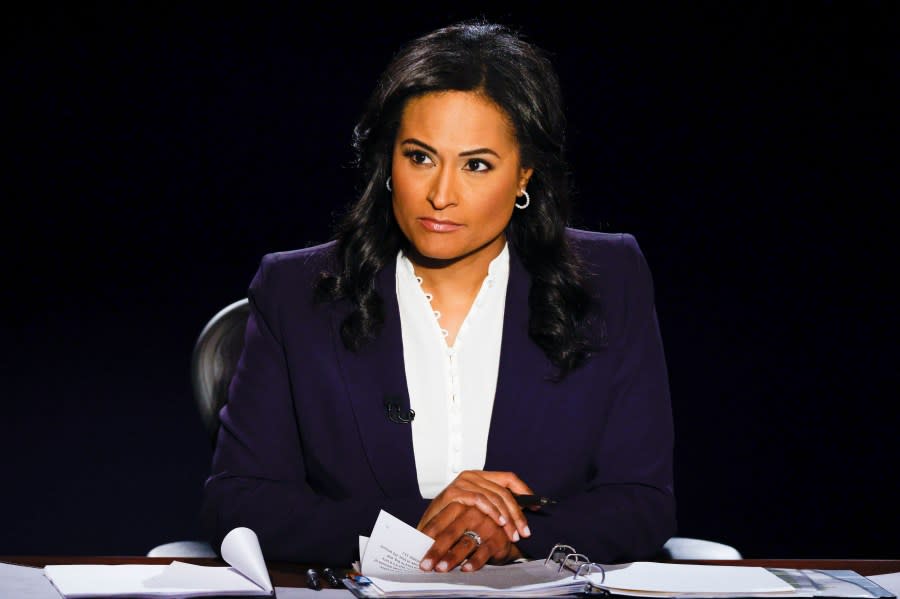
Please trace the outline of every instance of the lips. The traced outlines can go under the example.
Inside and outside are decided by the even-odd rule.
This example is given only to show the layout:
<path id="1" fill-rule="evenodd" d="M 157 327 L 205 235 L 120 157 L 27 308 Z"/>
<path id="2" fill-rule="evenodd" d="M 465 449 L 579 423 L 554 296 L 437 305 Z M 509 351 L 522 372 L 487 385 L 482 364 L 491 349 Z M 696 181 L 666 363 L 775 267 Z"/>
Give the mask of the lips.
<path id="1" fill-rule="evenodd" d="M 430 232 L 439 233 L 449 233 L 457 230 L 463 227 L 463 225 L 449 220 L 442 220 L 424 217 L 417 218 L 417 220 L 424 229 Z"/>

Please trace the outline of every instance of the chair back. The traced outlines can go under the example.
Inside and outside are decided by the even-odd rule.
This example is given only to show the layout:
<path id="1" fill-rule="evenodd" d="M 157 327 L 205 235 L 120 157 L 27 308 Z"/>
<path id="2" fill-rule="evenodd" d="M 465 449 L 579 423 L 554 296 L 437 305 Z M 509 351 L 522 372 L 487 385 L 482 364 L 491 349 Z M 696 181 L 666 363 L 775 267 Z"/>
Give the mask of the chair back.
<path id="1" fill-rule="evenodd" d="M 689 537 L 672 537 L 665 544 L 658 559 L 668 560 L 673 559 L 720 560 L 738 560 L 743 559 L 741 553 L 733 546 L 715 541 Z"/>
<path id="2" fill-rule="evenodd" d="M 244 298 L 225 307 L 212 317 L 201 331 L 194 345 L 191 362 L 191 378 L 194 397 L 204 425 L 210 437 L 211 444 L 215 444 L 219 426 L 219 412 L 227 400 L 228 389 L 243 348 L 245 330 L 249 312 L 249 301 Z"/>

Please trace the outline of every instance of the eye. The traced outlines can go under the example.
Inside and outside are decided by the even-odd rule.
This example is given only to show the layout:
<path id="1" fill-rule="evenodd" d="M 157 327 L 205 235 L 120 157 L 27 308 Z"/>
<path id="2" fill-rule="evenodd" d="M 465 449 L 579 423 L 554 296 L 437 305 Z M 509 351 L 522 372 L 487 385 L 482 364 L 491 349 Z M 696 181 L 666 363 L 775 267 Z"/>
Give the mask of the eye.
<path id="1" fill-rule="evenodd" d="M 486 161 L 482 159 L 473 158 L 467 161 L 465 165 L 465 170 L 469 170 L 475 172 L 483 172 L 491 170 L 493 168 L 491 164 Z"/>
<path id="2" fill-rule="evenodd" d="M 416 149 L 408 149 L 403 151 L 403 155 L 407 157 L 415 164 L 422 165 L 426 165 L 432 162 L 429 156 L 424 152 L 420 150 Z"/>

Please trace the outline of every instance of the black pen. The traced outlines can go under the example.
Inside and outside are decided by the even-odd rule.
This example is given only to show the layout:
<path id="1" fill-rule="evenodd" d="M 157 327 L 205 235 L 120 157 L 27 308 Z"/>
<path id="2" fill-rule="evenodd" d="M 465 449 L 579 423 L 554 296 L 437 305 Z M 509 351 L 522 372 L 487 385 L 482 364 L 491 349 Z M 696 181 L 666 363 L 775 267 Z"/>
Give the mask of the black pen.
<path id="1" fill-rule="evenodd" d="M 323 571 L 324 576 L 330 585 L 335 588 L 342 588 L 342 584 L 331 568 L 325 568 Z"/>
<path id="2" fill-rule="evenodd" d="M 557 500 L 542 496 L 536 495 L 523 494 L 521 495 L 515 495 L 518 505 L 522 507 L 539 506 L 544 506 L 556 504 Z"/>
<path id="3" fill-rule="evenodd" d="M 310 568 L 307 572 L 307 587 L 314 590 L 321 590 L 321 584 L 318 573 L 315 569 Z"/>

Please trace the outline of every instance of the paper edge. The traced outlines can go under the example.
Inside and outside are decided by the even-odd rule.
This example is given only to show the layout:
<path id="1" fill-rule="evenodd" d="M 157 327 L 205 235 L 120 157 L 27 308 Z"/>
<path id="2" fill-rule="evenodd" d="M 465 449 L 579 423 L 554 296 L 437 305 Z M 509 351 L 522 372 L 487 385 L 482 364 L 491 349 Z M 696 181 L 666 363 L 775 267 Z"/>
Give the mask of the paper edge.
<path id="1" fill-rule="evenodd" d="M 238 572 L 252 581 L 269 594 L 274 594 L 274 589 L 265 562 L 257 535 L 253 530 L 245 527 L 238 527 L 231 530 L 223 539 L 221 546 L 221 554 L 223 559 Z"/>

